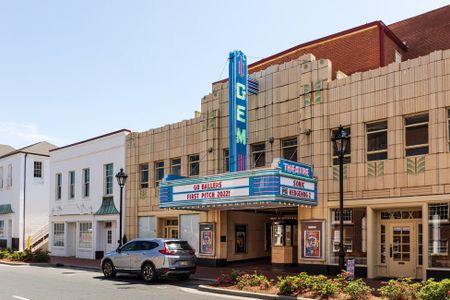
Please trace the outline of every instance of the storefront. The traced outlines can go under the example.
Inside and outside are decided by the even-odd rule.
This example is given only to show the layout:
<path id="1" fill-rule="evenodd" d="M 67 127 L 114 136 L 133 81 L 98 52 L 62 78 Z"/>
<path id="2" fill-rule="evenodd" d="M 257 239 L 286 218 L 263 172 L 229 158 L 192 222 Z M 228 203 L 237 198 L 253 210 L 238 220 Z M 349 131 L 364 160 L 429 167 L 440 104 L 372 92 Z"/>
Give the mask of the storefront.
<path id="1" fill-rule="evenodd" d="M 312 176 L 313 172 L 310 166 L 276 158 L 273 163 L 271 168 L 257 169 L 195 178 L 169 179 L 161 183 L 160 190 L 160 207 L 166 209 L 198 211 L 206 212 L 206 219 L 199 223 L 199 242 L 198 246 L 199 258 L 210 264 L 222 264 L 227 262 L 267 257 L 271 257 L 272 263 L 287 264 L 297 263 L 298 243 L 298 226 L 297 207 L 317 206 L 317 180 Z M 315 243 L 309 242 L 310 247 Z"/>

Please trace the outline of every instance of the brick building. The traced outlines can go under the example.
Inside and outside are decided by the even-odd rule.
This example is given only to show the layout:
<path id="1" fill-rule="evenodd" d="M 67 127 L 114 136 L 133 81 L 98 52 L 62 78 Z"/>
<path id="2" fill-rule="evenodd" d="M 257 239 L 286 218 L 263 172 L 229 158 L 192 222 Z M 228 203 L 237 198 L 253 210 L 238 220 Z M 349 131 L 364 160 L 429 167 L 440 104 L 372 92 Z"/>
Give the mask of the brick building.
<path id="1" fill-rule="evenodd" d="M 188 177 L 194 182 L 236 175 L 228 173 L 228 80 L 213 83 L 211 93 L 202 99 L 201 111 L 194 118 L 143 132 L 130 134 L 127 138 L 126 169 L 130 177 L 126 187 L 126 233 L 128 237 L 179 237 L 189 240 L 197 251 L 201 264 L 220 265 L 233 261 L 270 257 L 273 263 L 297 263 L 300 270 L 322 273 L 337 272 L 338 219 L 338 174 L 330 136 L 341 123 L 351 136 L 351 147 L 346 156 L 344 172 L 345 182 L 344 242 L 348 256 L 356 258 L 356 273 L 365 276 L 409 276 L 417 278 L 449 276 L 450 272 L 449 240 L 450 236 L 450 177 L 447 173 L 450 169 L 450 52 L 449 25 L 450 13 L 450 5 L 442 8 L 387 26 L 377 21 L 294 47 L 248 66 L 248 71 L 259 83 L 259 93 L 248 97 L 248 129 L 250 173 L 273 172 L 275 159 L 280 157 L 312 166 L 318 182 L 317 205 L 283 203 L 267 206 L 255 202 L 242 206 L 230 204 L 196 206 L 194 201 L 175 210 L 162 209 L 159 196 L 161 182 L 165 174 Z M 198 247 L 203 224 L 215 226 L 207 238 L 212 238 L 214 251 L 208 254 Z"/>

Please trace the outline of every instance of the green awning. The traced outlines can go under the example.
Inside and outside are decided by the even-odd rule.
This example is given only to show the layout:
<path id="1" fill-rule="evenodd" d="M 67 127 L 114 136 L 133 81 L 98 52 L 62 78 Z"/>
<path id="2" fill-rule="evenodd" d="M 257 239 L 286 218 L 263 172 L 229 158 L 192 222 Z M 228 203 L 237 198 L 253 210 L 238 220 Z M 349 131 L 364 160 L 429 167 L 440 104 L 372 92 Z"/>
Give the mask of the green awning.
<path id="1" fill-rule="evenodd" d="M 3 214 L 8 214 L 13 213 L 13 211 L 11 207 L 11 204 L 3 204 L 5 205 L 0 205 L 0 215 Z"/>
<path id="2" fill-rule="evenodd" d="M 119 214 L 119 212 L 115 206 L 112 195 L 109 197 L 103 197 L 102 205 L 101 206 L 95 214 L 96 215 L 104 215 Z"/>

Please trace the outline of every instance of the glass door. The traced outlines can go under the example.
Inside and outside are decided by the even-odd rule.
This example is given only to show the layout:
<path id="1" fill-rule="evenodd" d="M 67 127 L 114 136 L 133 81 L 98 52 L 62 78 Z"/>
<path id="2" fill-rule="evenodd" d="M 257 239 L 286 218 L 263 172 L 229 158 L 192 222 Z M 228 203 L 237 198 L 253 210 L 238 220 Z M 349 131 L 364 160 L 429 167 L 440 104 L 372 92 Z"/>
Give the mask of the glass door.
<path id="1" fill-rule="evenodd" d="M 414 233 L 415 231 L 415 224 L 411 222 L 406 222 L 402 223 L 395 223 L 389 224 L 389 253 L 387 261 L 388 266 L 389 276 L 394 277 L 416 277 L 415 271 L 416 261 L 416 246 Z"/>

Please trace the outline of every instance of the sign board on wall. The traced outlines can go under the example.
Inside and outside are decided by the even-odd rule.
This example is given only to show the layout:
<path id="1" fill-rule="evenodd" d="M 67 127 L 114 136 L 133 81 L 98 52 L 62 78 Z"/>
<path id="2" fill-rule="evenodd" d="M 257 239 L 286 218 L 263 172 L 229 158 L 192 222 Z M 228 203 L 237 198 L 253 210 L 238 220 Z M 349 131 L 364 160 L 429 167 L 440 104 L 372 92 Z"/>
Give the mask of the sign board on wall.
<path id="1" fill-rule="evenodd" d="M 245 55 L 240 51 L 232 51 L 229 55 L 229 168 L 230 172 L 241 171 L 247 170 L 248 166 L 248 111 L 248 87 L 247 60 Z"/>
<path id="2" fill-rule="evenodd" d="M 215 254 L 215 223 L 199 223 L 199 236 L 200 234 L 199 243 L 200 243 L 199 248 L 199 253 L 203 255 L 209 255 L 214 256 Z"/>
<path id="3" fill-rule="evenodd" d="M 188 178 L 162 182 L 160 186 L 160 208 L 186 208 L 195 206 L 218 205 L 241 205 L 247 203 L 254 204 L 266 202 L 275 202 L 279 204 L 292 204 L 317 205 L 317 180 L 311 176 L 312 172 L 309 166 L 303 164 L 300 168 L 298 163 L 294 163 L 294 167 L 287 167 L 285 172 L 277 163 L 275 168 L 271 169 L 252 170 L 244 172 L 238 172 L 194 178 Z M 290 161 L 283 161 L 283 166 L 290 166 Z M 296 174 L 287 174 L 289 170 Z M 306 176 L 295 175 L 301 174 Z"/>

